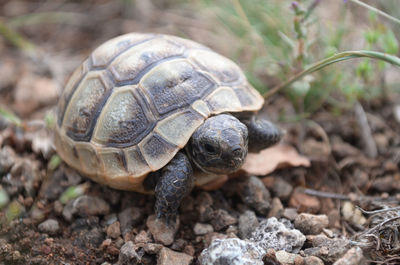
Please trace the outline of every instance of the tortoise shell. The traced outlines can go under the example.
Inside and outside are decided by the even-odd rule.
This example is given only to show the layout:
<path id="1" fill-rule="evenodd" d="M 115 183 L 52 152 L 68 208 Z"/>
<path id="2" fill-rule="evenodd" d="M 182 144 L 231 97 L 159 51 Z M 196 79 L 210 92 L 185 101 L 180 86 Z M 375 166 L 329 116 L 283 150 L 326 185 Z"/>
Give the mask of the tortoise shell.
<path id="1" fill-rule="evenodd" d="M 70 78 L 58 103 L 58 118 L 55 133 L 55 145 L 59 155 L 69 165 L 95 181 L 119 189 L 145 192 L 142 183 L 147 174 L 163 167 L 186 145 L 194 131 L 211 115 L 228 112 L 256 111 L 262 107 L 263 99 L 257 91 L 249 85 L 244 75 L 238 66 L 230 60 L 195 42 L 177 37 L 165 35 L 131 33 L 110 40 L 98 47 L 75 71 Z"/>

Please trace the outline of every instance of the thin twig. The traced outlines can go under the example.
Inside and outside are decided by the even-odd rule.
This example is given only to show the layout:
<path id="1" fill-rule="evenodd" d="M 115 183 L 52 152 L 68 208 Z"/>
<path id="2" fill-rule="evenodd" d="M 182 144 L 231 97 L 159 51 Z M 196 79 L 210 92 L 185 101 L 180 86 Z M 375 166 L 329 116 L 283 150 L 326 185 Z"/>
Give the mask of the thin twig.
<path id="1" fill-rule="evenodd" d="M 301 191 L 305 194 L 313 196 L 327 198 L 343 200 L 350 200 L 349 196 L 338 194 L 330 192 L 316 191 L 318 190 L 308 189 L 304 189 Z"/>
<path id="2" fill-rule="evenodd" d="M 390 208 L 382 209 L 371 211 L 369 211 L 365 210 L 358 206 L 356 206 L 363 214 L 367 214 L 371 215 L 374 214 L 381 213 L 389 211 L 395 211 L 400 210 L 400 207 L 396 207 Z"/>

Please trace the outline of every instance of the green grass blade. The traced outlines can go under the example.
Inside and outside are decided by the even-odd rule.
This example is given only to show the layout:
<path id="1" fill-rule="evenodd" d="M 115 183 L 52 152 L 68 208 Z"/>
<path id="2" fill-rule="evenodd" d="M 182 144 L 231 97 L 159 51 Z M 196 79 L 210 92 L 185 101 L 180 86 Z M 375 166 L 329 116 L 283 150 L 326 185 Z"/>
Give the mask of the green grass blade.
<path id="1" fill-rule="evenodd" d="M 379 52 L 363 50 L 358 51 L 347 51 L 339 53 L 313 64 L 301 72 L 288 79 L 288 80 L 266 92 L 264 95 L 264 98 L 267 98 L 271 96 L 276 93 L 283 88 L 286 87 L 306 75 L 319 70 L 325 67 L 334 63 L 346 60 L 365 57 L 369 58 L 376 59 L 390 63 L 397 66 L 400 66 L 400 58 L 395 56 Z"/>

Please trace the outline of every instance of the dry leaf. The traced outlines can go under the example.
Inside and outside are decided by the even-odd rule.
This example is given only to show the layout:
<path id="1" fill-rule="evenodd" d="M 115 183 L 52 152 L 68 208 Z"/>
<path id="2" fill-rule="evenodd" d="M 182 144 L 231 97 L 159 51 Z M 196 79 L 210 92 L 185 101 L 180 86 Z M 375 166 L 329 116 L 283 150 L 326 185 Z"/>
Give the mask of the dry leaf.
<path id="1" fill-rule="evenodd" d="M 249 153 L 245 162 L 241 170 L 245 171 L 246 175 L 254 175 L 261 176 L 266 175 L 272 173 L 275 169 L 282 168 L 293 167 L 297 167 L 301 166 L 308 167 L 310 166 L 310 160 L 306 157 L 299 154 L 294 147 L 284 144 L 280 144 L 263 150 L 259 153 L 255 154 L 253 153 Z"/>

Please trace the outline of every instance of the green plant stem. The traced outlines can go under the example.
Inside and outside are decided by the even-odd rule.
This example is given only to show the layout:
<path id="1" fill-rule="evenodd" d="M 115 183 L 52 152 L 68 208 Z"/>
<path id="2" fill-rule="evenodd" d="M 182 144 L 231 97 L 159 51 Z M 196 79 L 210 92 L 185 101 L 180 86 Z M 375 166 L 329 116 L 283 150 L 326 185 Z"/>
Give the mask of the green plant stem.
<path id="1" fill-rule="evenodd" d="M 1 35 L 8 41 L 15 46 L 25 51 L 30 51 L 34 50 L 35 46 L 16 31 L 10 28 L 6 23 L 1 20 L 0 21 L 0 35 Z"/>
<path id="2" fill-rule="evenodd" d="M 375 12 L 380 15 L 396 23 L 400 24 L 400 20 L 378 9 L 363 2 L 358 0 L 351 0 L 352 2 L 357 4 L 370 10 Z"/>
<path id="3" fill-rule="evenodd" d="M 325 59 L 313 64 L 309 67 L 290 78 L 286 81 L 280 84 L 268 91 L 264 94 L 264 98 L 268 98 L 283 88 L 286 87 L 294 82 L 299 79 L 306 75 L 321 69 L 331 64 L 342 61 L 350 59 L 366 57 L 369 58 L 381 60 L 392 64 L 400 67 L 400 58 L 395 56 L 379 52 L 371 51 L 361 50 L 359 51 L 348 51 L 342 52 Z"/>

